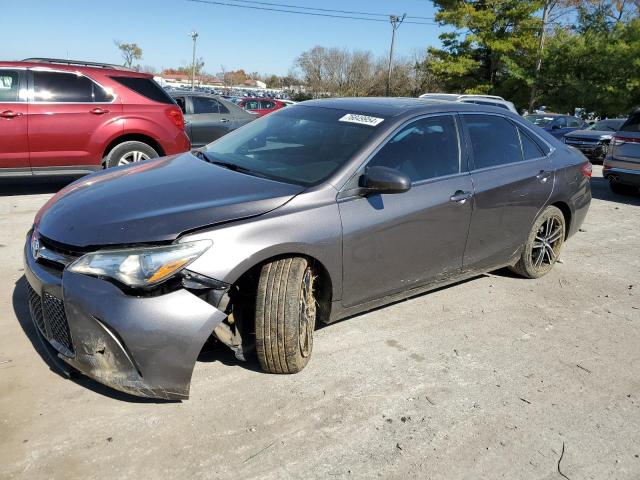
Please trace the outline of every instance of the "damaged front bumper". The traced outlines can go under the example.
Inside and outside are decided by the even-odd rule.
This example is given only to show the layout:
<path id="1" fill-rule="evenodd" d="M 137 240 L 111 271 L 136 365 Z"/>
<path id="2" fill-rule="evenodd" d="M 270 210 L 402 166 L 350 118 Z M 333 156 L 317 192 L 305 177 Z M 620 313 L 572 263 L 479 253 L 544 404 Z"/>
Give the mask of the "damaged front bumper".
<path id="1" fill-rule="evenodd" d="M 31 252 L 31 243 L 28 236 L 24 251 L 25 275 L 28 281 L 30 310 L 36 329 L 57 352 L 57 356 L 81 373 L 115 389 L 138 396 L 176 400 L 188 398 L 192 372 L 199 354 L 205 342 L 228 315 L 185 289 L 150 297 L 139 297 L 128 295 L 111 283 L 94 277 L 54 269 L 36 261 Z"/>

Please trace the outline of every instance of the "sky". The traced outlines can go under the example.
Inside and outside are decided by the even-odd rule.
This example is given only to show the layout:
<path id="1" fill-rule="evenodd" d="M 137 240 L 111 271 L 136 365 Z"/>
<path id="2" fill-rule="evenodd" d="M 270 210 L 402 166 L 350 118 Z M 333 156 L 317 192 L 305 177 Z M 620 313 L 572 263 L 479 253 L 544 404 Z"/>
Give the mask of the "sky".
<path id="1" fill-rule="evenodd" d="M 298 55 L 316 45 L 365 50 L 370 50 L 376 55 L 388 55 L 392 29 L 389 23 L 318 17 L 192 2 L 187 0 L 111 0 L 107 2 L 91 0 L 30 0 L 25 2 L 5 1 L 0 9 L 0 30 L 5 41 L 0 42 L 0 60 L 15 60 L 30 57 L 49 57 L 117 63 L 123 62 L 113 40 L 138 43 L 143 51 L 143 59 L 138 63 L 158 68 L 187 66 L 191 64 L 192 41 L 188 34 L 192 29 L 199 33 L 196 56 L 204 59 L 206 72 L 220 73 L 222 64 L 227 71 L 242 68 L 249 72 L 284 75 L 289 71 Z M 404 14 L 425 17 L 434 17 L 433 3 L 427 0 L 263 0 L 264 2 L 384 14 Z M 395 52 L 400 55 L 439 44 L 438 36 L 442 30 L 439 26 L 403 24 L 397 31 Z M 430 20 L 413 19 L 417 22 L 434 22 Z"/>

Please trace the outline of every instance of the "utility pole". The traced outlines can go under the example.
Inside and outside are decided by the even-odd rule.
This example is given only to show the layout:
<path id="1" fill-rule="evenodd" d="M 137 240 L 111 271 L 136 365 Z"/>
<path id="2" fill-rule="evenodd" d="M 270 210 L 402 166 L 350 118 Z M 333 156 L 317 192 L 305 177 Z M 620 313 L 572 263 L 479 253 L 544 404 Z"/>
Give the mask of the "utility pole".
<path id="1" fill-rule="evenodd" d="M 530 92 L 530 99 L 528 109 L 528 113 L 533 113 L 537 95 L 537 89 L 542 66 L 543 57 L 543 53 L 545 45 L 546 30 L 549 19 L 550 8 L 552 8 L 551 1 L 546 0 L 544 4 L 542 19 L 542 23 L 539 35 L 539 41 L 535 66 L 533 83 Z"/>
<path id="2" fill-rule="evenodd" d="M 194 91 L 195 87 L 195 81 L 196 59 L 196 42 L 198 37 L 198 33 L 195 31 L 193 31 L 188 34 L 190 35 L 193 41 L 192 62 L 191 86 L 191 91 Z"/>
<path id="3" fill-rule="evenodd" d="M 406 16 L 404 13 L 401 17 L 394 15 L 390 15 L 389 18 L 392 28 L 392 37 L 390 51 L 388 67 L 388 76 L 386 88 L 386 96 L 390 96 L 391 82 L 392 64 L 394 48 L 396 31 L 404 20 Z"/>

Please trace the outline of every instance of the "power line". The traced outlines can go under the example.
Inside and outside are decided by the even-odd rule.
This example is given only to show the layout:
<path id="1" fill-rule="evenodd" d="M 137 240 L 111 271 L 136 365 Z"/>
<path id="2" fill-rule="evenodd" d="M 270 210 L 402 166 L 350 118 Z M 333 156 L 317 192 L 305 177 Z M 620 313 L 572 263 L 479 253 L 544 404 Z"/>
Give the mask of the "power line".
<path id="1" fill-rule="evenodd" d="M 233 2 L 240 3 L 244 3 L 270 6 L 292 8 L 300 10 L 305 10 L 325 12 L 358 15 L 385 17 L 387 20 L 392 14 L 352 11 L 331 9 L 315 7 L 301 6 L 297 5 L 276 3 L 252 0 L 232 0 Z M 406 18 L 410 18 L 426 20 L 435 20 L 435 17 L 426 17 L 406 15 Z"/>
<path id="2" fill-rule="evenodd" d="M 357 20 L 388 23 L 389 19 L 368 18 L 356 16 L 331 14 L 330 13 L 308 12 L 297 11 L 280 8 L 275 8 L 259 6 L 243 5 L 219 1 L 207 0 L 186 0 L 195 3 L 199 3 L 215 5 L 228 6 L 240 8 L 288 13 L 303 15 Z M 423 22 L 405 21 L 404 24 L 425 25 L 437 26 L 439 24 L 432 22 Z M 235 1 L 244 1 L 242 0 L 232 0 Z"/>

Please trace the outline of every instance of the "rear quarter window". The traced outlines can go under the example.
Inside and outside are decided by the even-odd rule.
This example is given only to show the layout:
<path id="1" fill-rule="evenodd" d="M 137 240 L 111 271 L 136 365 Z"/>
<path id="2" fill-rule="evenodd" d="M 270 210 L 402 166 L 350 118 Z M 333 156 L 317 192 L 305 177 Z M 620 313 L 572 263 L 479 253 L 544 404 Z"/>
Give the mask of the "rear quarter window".
<path id="1" fill-rule="evenodd" d="M 171 96 L 164 91 L 153 79 L 137 77 L 127 77 L 115 76 L 111 78 L 115 81 L 141 95 L 148 99 L 165 104 L 175 104 L 175 103 Z"/>

